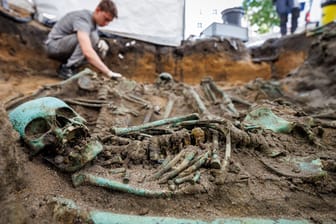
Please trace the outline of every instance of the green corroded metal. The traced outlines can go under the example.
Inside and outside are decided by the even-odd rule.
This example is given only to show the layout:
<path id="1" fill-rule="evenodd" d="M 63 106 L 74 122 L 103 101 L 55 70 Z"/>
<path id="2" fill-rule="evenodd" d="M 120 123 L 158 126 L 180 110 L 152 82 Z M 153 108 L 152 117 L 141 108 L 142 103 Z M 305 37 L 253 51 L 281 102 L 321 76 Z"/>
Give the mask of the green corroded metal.
<path id="1" fill-rule="evenodd" d="M 254 110 L 247 114 L 247 115 L 243 121 L 243 126 L 244 124 L 245 129 L 262 128 L 271 130 L 275 132 L 284 133 L 290 133 L 294 125 L 292 122 L 289 122 L 275 115 L 271 110 L 271 109 L 265 107 L 261 107 Z"/>
<path id="2" fill-rule="evenodd" d="M 285 219 L 281 218 L 279 219 L 257 218 L 229 218 L 219 218 L 212 221 L 205 221 L 197 219 L 188 219 L 168 217 L 143 216 L 139 216 L 123 214 L 117 214 L 109 212 L 90 209 L 82 209 L 78 206 L 72 201 L 68 199 L 60 198 L 54 198 L 52 203 L 55 203 L 54 210 L 53 208 L 54 216 L 60 221 L 63 219 L 69 221 L 69 217 L 73 217 L 74 221 L 79 218 L 85 223 L 104 224 L 172 224 L 310 224 L 311 222 L 307 220 L 303 219 Z"/>
<path id="3" fill-rule="evenodd" d="M 201 172 L 199 171 L 198 170 L 193 178 L 193 180 L 196 184 L 196 182 L 199 182 L 201 176 Z"/>
<path id="4" fill-rule="evenodd" d="M 55 165 L 62 170 L 69 172 L 73 172 L 78 170 L 84 166 L 87 163 L 92 160 L 102 151 L 103 151 L 103 146 L 99 141 L 93 140 L 86 145 L 84 150 L 78 155 L 79 156 L 75 158 L 74 157 L 72 162 L 64 165 L 60 165 L 56 164 Z"/>
<path id="5" fill-rule="evenodd" d="M 120 214 L 115 214 L 107 212 L 95 211 L 91 211 L 90 214 L 92 221 L 96 224 L 108 224 L 106 223 L 115 224 L 117 223 L 122 224 L 156 224 L 206 224 L 209 222 L 202 221 L 200 220 L 182 219 L 167 217 L 151 217 L 126 215 Z"/>
<path id="6" fill-rule="evenodd" d="M 210 155 L 210 152 L 206 152 L 205 154 L 200 156 L 199 158 L 198 156 L 198 159 L 193 165 L 189 167 L 180 174 L 179 173 L 179 177 L 183 177 L 188 175 L 192 173 L 201 167 L 208 159 Z"/>
<path id="7" fill-rule="evenodd" d="M 307 220 L 297 219 L 298 220 L 284 219 L 272 219 L 254 218 L 228 218 L 224 219 L 217 219 L 210 223 L 211 224 L 307 224 L 312 223 Z"/>
<path id="8" fill-rule="evenodd" d="M 22 104 L 10 112 L 9 115 L 10 120 L 13 126 L 33 151 L 33 155 L 37 153 L 49 143 L 48 141 L 52 142 L 55 147 L 60 143 L 62 143 L 78 137 L 75 133 L 86 133 L 87 129 L 84 124 L 85 120 L 70 107 L 60 99 L 52 97 L 44 97 L 38 99 L 32 100 Z M 102 144 L 95 140 L 93 140 L 84 146 L 82 150 L 79 150 L 75 153 L 69 154 L 70 160 L 68 163 L 57 164 L 52 161 L 52 159 L 46 158 L 56 166 L 62 170 L 72 172 L 77 170 L 84 166 L 88 162 L 95 158 L 103 149 Z M 61 127 L 57 126 L 56 116 L 65 117 L 68 121 L 67 126 Z M 27 126 L 31 126 L 28 129 Z M 27 134 L 29 132 L 31 136 Z"/>
<path id="9" fill-rule="evenodd" d="M 61 108 L 67 108 L 74 112 L 77 116 L 77 121 L 82 123 L 86 120 L 83 118 L 74 111 L 65 103 L 61 100 L 57 98 L 53 97 L 45 97 L 29 101 L 20 105 L 14 109 L 9 113 L 9 118 L 15 130 L 18 131 L 21 137 L 25 137 L 25 127 L 33 120 L 40 117 L 44 117 L 55 116 L 56 109 Z"/>
<path id="10" fill-rule="evenodd" d="M 178 161 L 184 156 L 186 151 L 182 150 L 172 159 L 168 158 L 162 165 L 160 169 L 152 176 L 153 179 L 157 179 L 161 177 L 163 174 L 169 170 L 174 166 L 175 166 Z"/>
<path id="11" fill-rule="evenodd" d="M 199 116 L 197 113 L 193 113 L 188 115 L 170 118 L 160 120 L 148 123 L 146 123 L 142 125 L 129 127 L 127 128 L 112 128 L 111 130 L 114 134 L 119 135 L 129 134 L 129 133 L 142 131 L 147 129 L 155 127 L 169 124 L 173 124 L 178 123 L 183 121 L 194 120 L 199 120 Z"/>
<path id="12" fill-rule="evenodd" d="M 109 170 L 109 173 L 114 174 L 125 173 L 126 171 L 127 170 L 123 167 L 121 168 L 117 168 Z"/>
<path id="13" fill-rule="evenodd" d="M 184 170 L 189 166 L 192 160 L 196 154 L 196 151 L 189 151 L 191 152 L 187 152 L 184 159 L 182 160 L 181 164 L 177 165 L 174 170 L 171 171 L 163 175 L 163 176 L 159 182 L 161 184 L 166 182 L 170 179 L 176 176 Z"/>
<path id="14" fill-rule="evenodd" d="M 208 111 L 205 105 L 197 92 L 192 88 L 191 89 L 190 87 L 189 92 L 196 102 L 198 108 L 200 113 L 203 114 L 209 113 L 208 112 Z"/>
<path id="15" fill-rule="evenodd" d="M 319 177 L 323 177 L 327 175 L 327 172 L 322 169 L 322 163 L 320 159 L 318 158 L 315 159 L 307 157 L 306 158 L 302 157 L 295 157 L 290 159 L 289 159 L 288 163 L 291 163 L 298 167 L 300 172 L 298 175 L 309 178 L 309 177 L 313 177 L 317 178 Z"/>
<path id="16" fill-rule="evenodd" d="M 92 220 L 95 224 L 135 224 L 133 223 L 142 224 L 309 224 L 310 222 L 303 220 L 276 219 L 249 218 L 235 218 L 217 219 L 213 221 L 208 222 L 200 220 L 184 219 L 173 218 L 167 217 L 155 217 L 135 216 L 129 215 L 115 214 L 107 212 L 95 211 L 90 212 L 90 216 Z"/>
<path id="17" fill-rule="evenodd" d="M 175 193 L 168 191 L 152 191 L 144 189 L 138 188 L 133 187 L 127 184 L 125 184 L 112 180 L 85 173 L 79 173 L 77 174 L 73 174 L 72 177 L 72 181 L 75 187 L 79 186 L 85 183 L 88 183 L 97 186 L 107 188 L 113 190 L 119 191 L 145 197 L 168 197 L 173 195 Z"/>
<path id="18" fill-rule="evenodd" d="M 70 107 L 60 99 L 53 97 L 44 97 L 33 100 L 27 102 L 22 104 L 14 109 L 9 113 L 9 118 L 14 128 L 31 148 L 34 154 L 38 153 L 42 149 L 48 144 L 48 139 L 45 135 L 41 135 L 42 133 L 51 131 L 55 138 L 59 139 L 63 139 L 69 133 L 70 129 L 64 128 L 62 129 L 56 126 L 56 122 L 55 118 L 57 111 L 66 110 L 72 113 L 73 116 L 68 120 L 77 127 L 75 128 L 85 130 L 87 128 L 83 125 L 86 120 L 78 114 Z M 31 127 L 31 131 L 38 133 L 38 135 L 30 134 L 33 136 L 28 136 L 26 132 L 27 126 L 32 123 L 34 122 Z M 74 127 L 70 128 L 73 132 Z"/>

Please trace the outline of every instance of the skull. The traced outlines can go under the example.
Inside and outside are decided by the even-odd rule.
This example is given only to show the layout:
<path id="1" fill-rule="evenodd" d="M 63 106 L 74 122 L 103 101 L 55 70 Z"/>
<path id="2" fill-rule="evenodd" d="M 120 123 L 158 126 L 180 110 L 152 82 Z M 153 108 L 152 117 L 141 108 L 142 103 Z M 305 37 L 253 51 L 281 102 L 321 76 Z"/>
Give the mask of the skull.
<path id="1" fill-rule="evenodd" d="M 161 87 L 165 87 L 170 88 L 171 86 L 174 82 L 172 75 L 168 73 L 164 72 L 160 74 L 159 73 L 158 77 L 155 82 L 156 86 Z"/>
<path id="2" fill-rule="evenodd" d="M 48 151 L 48 160 L 52 162 L 59 167 L 71 171 L 84 165 L 87 161 L 93 159 L 102 149 L 100 142 L 89 142 L 88 144 L 86 140 L 89 136 L 88 128 L 85 125 L 85 119 L 78 114 L 70 107 L 65 103 L 59 99 L 52 97 L 45 97 L 29 101 L 19 106 L 10 112 L 9 115 L 10 120 L 15 130 L 19 132 L 20 136 L 32 151 L 33 156 L 41 151 Z M 60 155 L 63 159 L 60 159 Z"/>

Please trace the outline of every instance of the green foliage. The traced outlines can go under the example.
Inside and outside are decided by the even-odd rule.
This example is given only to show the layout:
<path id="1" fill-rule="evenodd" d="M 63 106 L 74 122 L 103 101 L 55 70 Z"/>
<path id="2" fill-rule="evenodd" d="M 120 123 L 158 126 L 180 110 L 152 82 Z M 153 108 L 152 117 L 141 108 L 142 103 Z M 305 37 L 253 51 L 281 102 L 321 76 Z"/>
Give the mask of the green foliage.
<path id="1" fill-rule="evenodd" d="M 279 19 L 277 13 L 273 4 L 272 0 L 244 0 L 243 3 L 243 7 L 245 11 L 245 14 L 252 28 L 256 26 L 256 32 L 260 33 L 260 34 L 269 32 L 272 27 L 275 26 L 279 25 Z"/>

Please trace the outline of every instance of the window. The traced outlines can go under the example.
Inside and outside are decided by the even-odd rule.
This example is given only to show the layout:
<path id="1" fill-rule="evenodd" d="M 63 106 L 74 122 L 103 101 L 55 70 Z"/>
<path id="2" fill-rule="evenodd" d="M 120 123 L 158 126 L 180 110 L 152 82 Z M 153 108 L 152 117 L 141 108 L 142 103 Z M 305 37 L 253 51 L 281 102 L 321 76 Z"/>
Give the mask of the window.
<path id="1" fill-rule="evenodd" d="M 202 28 L 202 23 L 200 22 L 197 23 L 197 28 Z"/>
<path id="2" fill-rule="evenodd" d="M 213 15 L 217 15 L 217 9 L 213 9 L 212 12 Z"/>

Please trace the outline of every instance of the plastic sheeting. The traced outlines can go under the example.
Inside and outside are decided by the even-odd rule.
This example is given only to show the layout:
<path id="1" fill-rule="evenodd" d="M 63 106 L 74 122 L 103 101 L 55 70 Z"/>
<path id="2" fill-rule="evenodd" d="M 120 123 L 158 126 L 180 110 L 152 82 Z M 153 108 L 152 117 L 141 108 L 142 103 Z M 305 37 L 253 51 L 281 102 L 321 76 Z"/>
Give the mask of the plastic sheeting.
<path id="1" fill-rule="evenodd" d="M 117 35 L 136 39 L 161 45 L 174 46 L 180 45 L 184 32 L 184 12 L 185 0 L 179 0 L 114 0 L 118 9 L 118 19 L 116 19 L 107 26 L 101 28 L 102 31 Z M 99 2 L 99 0 L 59 0 L 55 1 L 45 0 L 33 0 L 37 13 L 36 17 L 41 23 L 46 18 L 58 19 L 68 12 L 81 9 L 88 9 L 93 11 Z"/>

